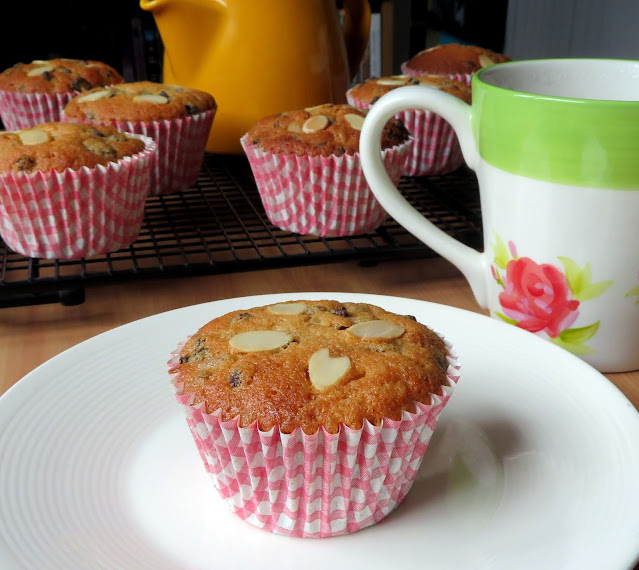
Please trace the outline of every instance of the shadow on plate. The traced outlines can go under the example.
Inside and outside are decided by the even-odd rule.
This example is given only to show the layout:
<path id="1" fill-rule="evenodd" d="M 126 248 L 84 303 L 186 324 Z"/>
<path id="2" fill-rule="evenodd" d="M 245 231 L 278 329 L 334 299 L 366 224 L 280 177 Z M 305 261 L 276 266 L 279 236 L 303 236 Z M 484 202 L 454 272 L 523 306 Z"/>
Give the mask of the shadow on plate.
<path id="1" fill-rule="evenodd" d="M 427 508 L 453 519 L 454 523 L 472 527 L 484 524 L 497 510 L 504 491 L 504 460 L 522 451 L 522 436 L 518 427 L 511 421 L 504 418 L 460 419 L 442 419 L 434 433 L 414 483 L 406 498 L 388 518 L 388 523 L 397 516 L 410 517 Z"/>

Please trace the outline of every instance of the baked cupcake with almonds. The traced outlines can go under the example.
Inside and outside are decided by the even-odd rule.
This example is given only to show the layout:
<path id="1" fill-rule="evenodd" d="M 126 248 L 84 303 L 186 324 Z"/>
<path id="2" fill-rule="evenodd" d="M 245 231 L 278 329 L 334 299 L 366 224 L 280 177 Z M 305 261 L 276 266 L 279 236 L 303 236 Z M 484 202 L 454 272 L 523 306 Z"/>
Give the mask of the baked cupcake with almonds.
<path id="1" fill-rule="evenodd" d="M 145 203 L 149 188 L 151 166 L 156 146 L 152 138 L 120 132 L 113 127 L 51 122 L 16 131 L 0 133 L 0 234 L 10 248 L 29 257 L 70 259 L 116 251 L 132 243 L 141 231 Z"/>
<path id="2" fill-rule="evenodd" d="M 397 114 L 396 118 L 402 121 L 415 140 L 404 165 L 403 174 L 411 176 L 438 175 L 451 172 L 459 168 L 463 163 L 463 156 L 456 133 L 449 123 L 437 114 L 419 109 L 408 109 Z M 455 96 L 467 103 L 471 103 L 471 89 L 465 83 L 442 76 L 429 75 L 425 76 L 396 75 L 387 77 L 371 78 L 352 87 L 346 94 L 348 102 L 356 107 L 368 110 L 380 97 L 397 88 L 408 86 L 423 86 L 443 91 Z"/>
<path id="3" fill-rule="evenodd" d="M 74 98 L 64 107 L 63 120 L 113 126 L 121 130 L 151 137 L 156 141 L 158 148 L 157 155 L 152 171 L 150 195 L 169 194 L 187 189 L 197 181 L 201 169 L 207 140 L 217 108 L 216 102 L 211 94 L 192 88 L 144 81 L 93 89 Z"/>
<path id="4" fill-rule="evenodd" d="M 463 82 L 470 86 L 472 77 L 478 70 L 491 65 L 511 61 L 508 56 L 479 46 L 450 43 L 435 46 L 421 51 L 402 64 L 401 69 L 403 73 L 416 76 L 421 75 L 443 75 Z"/>
<path id="5" fill-rule="evenodd" d="M 100 61 L 61 58 L 46 60 L 36 60 L 29 63 L 18 63 L 0 73 L 0 116 L 4 125 L 7 130 L 16 130 L 36 125 L 40 123 L 60 121 L 62 109 L 67 102 L 79 93 L 96 87 L 120 83 L 124 81 L 119 72 L 112 67 Z"/>
<path id="6" fill-rule="evenodd" d="M 276 226 L 284 230 L 306 235 L 327 236 L 343 236 L 360 234 L 376 229 L 385 221 L 386 213 L 370 190 L 362 171 L 359 156 L 359 138 L 366 111 L 344 104 L 325 104 L 313 107 L 285 112 L 267 117 L 256 123 L 241 139 L 269 220 Z M 401 120 L 393 119 L 386 125 L 382 134 L 382 156 L 388 173 L 394 183 L 398 183 L 412 140 Z"/>
<path id="7" fill-rule="evenodd" d="M 437 420 L 460 376 L 450 343 L 412 317 L 395 314 L 371 304 L 322 300 L 286 302 L 236 311 L 213 319 L 190 337 L 169 362 L 170 376 L 200 455 L 220 494 L 240 517 L 268 531 L 302 537 L 326 537 L 350 533 L 378 522 L 402 501 L 413 482 Z"/>

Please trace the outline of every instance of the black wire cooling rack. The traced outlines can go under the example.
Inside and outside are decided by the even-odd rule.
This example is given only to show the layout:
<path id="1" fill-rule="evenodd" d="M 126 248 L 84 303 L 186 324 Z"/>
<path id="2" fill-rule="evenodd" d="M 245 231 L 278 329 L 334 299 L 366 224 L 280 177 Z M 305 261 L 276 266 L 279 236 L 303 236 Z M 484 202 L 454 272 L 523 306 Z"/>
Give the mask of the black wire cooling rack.
<path id="1" fill-rule="evenodd" d="M 265 214 L 248 162 L 244 156 L 226 156 L 206 154 L 199 181 L 192 188 L 177 194 L 148 198 L 146 205 L 144 222 L 140 237 L 129 247 L 110 254 L 72 260 L 46 260 L 25 257 L 8 249 L 0 239 L 0 308 L 55 302 L 70 306 L 84 301 L 87 287 L 144 279 L 206 275 L 353 260 L 368 264 L 388 259 L 435 257 L 435 253 L 390 218 L 377 230 L 359 236 L 326 238 L 299 235 L 281 230 L 272 225 Z M 479 249 L 482 245 L 482 231 L 477 181 L 473 172 L 464 167 L 453 173 L 430 177 L 404 177 L 399 188 L 408 201 L 440 228 L 463 243 Z"/>

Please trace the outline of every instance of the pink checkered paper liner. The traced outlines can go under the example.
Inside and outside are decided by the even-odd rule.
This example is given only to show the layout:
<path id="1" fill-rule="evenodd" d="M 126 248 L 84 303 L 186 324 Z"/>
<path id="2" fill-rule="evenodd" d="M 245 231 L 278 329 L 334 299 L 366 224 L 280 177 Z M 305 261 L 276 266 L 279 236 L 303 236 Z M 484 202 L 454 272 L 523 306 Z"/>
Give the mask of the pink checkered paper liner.
<path id="1" fill-rule="evenodd" d="M 61 172 L 55 171 L 28 173 L 22 172 L 0 174 L 0 234 L 8 247 L 28 257 L 70 259 L 112 252 L 127 246 L 136 240 L 141 230 L 150 177 L 151 165 L 157 148 L 153 139 L 138 135 L 131 135 L 144 141 L 146 147 L 140 152 L 104 166 L 99 165 L 94 168 L 83 167 L 78 170 L 67 169 Z"/>
<path id="2" fill-rule="evenodd" d="M 79 93 L 74 91 L 61 93 L 22 93 L 10 91 L 0 91 L 0 116 L 6 130 L 18 130 L 31 127 L 40 123 L 60 121 L 64 105 Z"/>
<path id="3" fill-rule="evenodd" d="M 370 189 L 362 171 L 359 154 L 336 156 L 297 156 L 293 154 L 271 153 L 251 144 L 246 133 L 241 139 L 241 143 L 248 158 L 262 202 L 269 220 L 278 228 L 303 235 L 311 235 L 323 237 L 357 235 L 376 229 L 385 221 L 387 214 Z M 382 158 L 387 171 L 394 184 L 399 182 L 407 155 L 413 142 L 412 138 L 402 144 L 382 151 Z"/>
<path id="4" fill-rule="evenodd" d="M 394 116 L 402 121 L 415 140 L 403 168 L 403 174 L 409 176 L 441 175 L 457 170 L 464 162 L 463 156 L 457 135 L 451 125 L 439 115 L 431 112 L 419 109 L 408 109 L 398 113 Z M 367 103 L 357 100 L 349 89 L 346 95 L 348 103 L 358 108 L 367 110 L 372 106 Z"/>
<path id="5" fill-rule="evenodd" d="M 466 84 L 469 88 L 471 85 L 472 78 L 474 74 L 472 73 L 457 73 L 441 74 L 429 73 L 429 75 L 440 75 L 451 78 Z M 419 76 L 426 74 L 422 71 L 417 70 L 410 67 L 406 61 L 401 64 L 401 69 L 402 73 L 407 75 L 414 76 Z"/>
<path id="6" fill-rule="evenodd" d="M 188 117 L 146 122 L 140 121 L 89 121 L 69 118 L 63 113 L 62 117 L 64 121 L 75 122 L 94 123 L 113 126 L 122 131 L 144 135 L 153 139 L 157 144 L 157 153 L 151 168 L 150 196 L 163 195 L 179 192 L 187 189 L 197 182 L 201 169 L 207 142 L 217 108 L 188 116 Z"/>
<path id="7" fill-rule="evenodd" d="M 442 387 L 440 394 L 431 394 L 431 404 L 416 403 L 416 413 L 404 412 L 400 421 L 385 418 L 379 427 L 365 421 L 361 430 L 352 429 L 342 424 L 337 434 L 328 433 L 322 426 L 315 435 L 306 435 L 300 427 L 289 434 L 283 433 L 276 426 L 267 431 L 258 430 L 257 422 L 246 428 L 239 427 L 239 418 L 221 422 L 220 411 L 205 413 L 205 403 L 193 405 L 194 395 L 183 393 L 183 386 L 172 377 L 176 398 L 184 410 L 188 426 L 204 465 L 218 492 L 232 512 L 255 526 L 274 533 L 300 537 L 323 538 L 352 533 L 377 523 L 391 512 L 405 497 L 415 479 L 439 417 L 459 379 L 459 365 L 451 344 L 444 339 L 448 353 L 448 385 Z M 168 362 L 170 370 L 178 361 L 181 344 Z"/>

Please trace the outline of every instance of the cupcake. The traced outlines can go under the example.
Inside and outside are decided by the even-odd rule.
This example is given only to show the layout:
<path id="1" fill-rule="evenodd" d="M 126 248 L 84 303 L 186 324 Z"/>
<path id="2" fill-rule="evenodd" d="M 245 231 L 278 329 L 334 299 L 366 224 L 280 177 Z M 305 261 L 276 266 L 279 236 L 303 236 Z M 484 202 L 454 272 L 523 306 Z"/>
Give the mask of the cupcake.
<path id="1" fill-rule="evenodd" d="M 108 127 L 52 122 L 13 132 L 0 133 L 0 234 L 8 247 L 28 257 L 70 259 L 115 251 L 132 243 L 140 233 L 149 184 L 151 163 L 155 152 L 155 144 L 150 138 L 123 133 L 112 127 Z"/>
<path id="2" fill-rule="evenodd" d="M 346 104 L 325 104 L 314 107 L 286 112 L 264 118 L 253 126 L 240 140 L 247 156 L 268 218 L 278 228 L 295 233 L 325 237 L 355 235 L 374 230 L 384 222 L 386 213 L 370 190 L 361 168 L 359 153 L 359 136 L 366 112 Z M 382 134 L 382 155 L 389 177 L 397 184 L 412 141 L 404 125 L 396 118 L 386 125 Z"/>
<path id="3" fill-rule="evenodd" d="M 450 343 L 412 317 L 394 314 L 371 304 L 322 301 L 294 301 L 236 311 L 211 320 L 184 342 L 168 363 L 171 381 L 205 467 L 229 508 L 243 519 L 267 531 L 301 537 L 328 537 L 351 533 L 380 521 L 404 499 L 414 480 L 440 414 L 460 376 Z"/>
<path id="4" fill-rule="evenodd" d="M 197 181 L 202 165 L 207 140 L 217 108 L 214 98 L 208 93 L 192 88 L 143 81 L 131 83 L 124 83 L 110 87 L 93 89 L 72 99 L 64 108 L 63 120 L 114 126 L 120 130 L 149 136 L 157 142 L 157 154 L 152 169 L 150 195 L 169 194 L 187 189 Z"/>
<path id="5" fill-rule="evenodd" d="M 401 65 L 402 73 L 414 76 L 423 75 L 442 75 L 465 83 L 470 87 L 473 74 L 480 69 L 494 64 L 510 61 L 510 58 L 504 55 L 479 46 L 451 43 L 436 46 L 421 51 L 412 57 Z"/>
<path id="6" fill-rule="evenodd" d="M 111 66 L 98 61 L 58 58 L 49 60 L 37 60 L 30 63 L 18 63 L 0 73 L 0 116 L 4 125 L 7 130 L 16 130 L 36 125 L 40 123 L 60 121 L 62 109 L 66 103 L 80 92 L 100 86 L 115 84 L 123 82 L 122 76 Z"/>
<path id="7" fill-rule="evenodd" d="M 413 145 L 404 165 L 403 174 L 411 176 L 438 175 L 451 172 L 459 168 L 463 163 L 463 156 L 457 136 L 450 124 L 437 114 L 419 109 L 409 109 L 399 113 L 395 116 L 402 121 L 414 139 Z M 444 91 L 457 97 L 467 103 L 471 103 L 471 90 L 465 83 L 444 77 L 431 75 L 415 77 L 407 75 L 397 75 L 388 77 L 372 78 L 353 86 L 346 94 L 349 103 L 359 108 L 367 109 L 386 93 L 399 87 L 413 85 L 421 85 Z"/>

